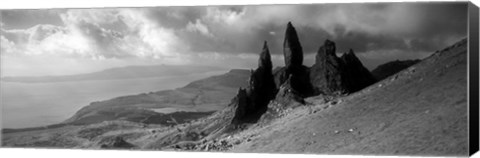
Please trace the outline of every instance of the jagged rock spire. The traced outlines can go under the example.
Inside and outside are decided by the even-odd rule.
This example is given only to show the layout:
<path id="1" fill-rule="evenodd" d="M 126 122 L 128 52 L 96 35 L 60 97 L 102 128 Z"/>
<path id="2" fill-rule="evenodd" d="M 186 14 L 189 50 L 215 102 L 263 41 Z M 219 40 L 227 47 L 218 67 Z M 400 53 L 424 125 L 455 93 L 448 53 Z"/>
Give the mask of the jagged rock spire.
<path id="1" fill-rule="evenodd" d="M 277 90 L 276 90 L 274 78 L 272 74 L 272 63 L 270 54 L 266 40 L 265 42 L 262 51 L 259 56 L 258 68 L 254 70 L 251 70 L 251 76 L 250 74 L 249 84 L 246 90 L 239 90 L 237 97 L 236 103 L 237 107 L 234 117 L 232 121 L 233 124 L 250 123 L 256 122 L 260 118 L 263 113 L 265 113 L 268 107 L 268 103 L 274 98 Z"/>
<path id="2" fill-rule="evenodd" d="M 314 65 L 310 69 L 310 80 L 316 94 L 330 94 L 338 92 L 342 93 L 346 91 L 346 86 L 344 82 L 342 82 L 344 77 L 343 73 L 344 67 L 342 60 L 336 56 L 336 47 L 334 42 L 327 39 L 324 43 L 319 49 L 316 56 L 316 61 Z"/>
<path id="3" fill-rule="evenodd" d="M 262 51 L 260 55 L 259 61 L 258 63 L 258 67 L 264 67 L 266 69 L 270 69 L 271 71 L 272 67 L 272 64 L 271 57 L 267 43 L 267 41 L 264 41 L 264 43 Z"/>
<path id="4" fill-rule="evenodd" d="M 356 55 L 354 53 L 352 49 L 349 49 L 349 51 L 345 53 L 341 56 L 341 60 L 342 59 L 344 63 L 348 63 L 350 65 L 355 65 L 360 66 L 360 64 L 363 68 L 363 65 Z"/>
<path id="5" fill-rule="evenodd" d="M 297 67 L 302 66 L 303 62 L 303 50 L 301 45 L 299 41 L 297 33 L 290 21 L 287 25 L 287 28 L 285 34 L 284 45 L 283 53 L 284 51 L 285 63 L 286 67 Z"/>
<path id="6" fill-rule="evenodd" d="M 235 124 L 241 123 L 241 121 L 246 114 L 247 114 L 248 106 L 249 102 L 246 89 L 239 88 L 239 89 L 236 96 L 234 100 L 236 104 L 236 107 L 233 119 L 232 118 L 232 123 Z"/>
<path id="7" fill-rule="evenodd" d="M 345 74 L 344 81 L 342 82 L 346 83 L 347 88 L 349 92 L 354 92 L 362 89 L 376 82 L 376 80 L 368 69 L 364 67 L 362 63 L 356 55 L 352 49 L 351 48 L 348 52 L 343 54 L 341 58 L 341 59 L 344 64 L 344 72 Z"/>
<path id="8" fill-rule="evenodd" d="M 376 81 L 369 71 L 365 68 L 361 62 L 351 48 L 347 53 L 345 53 L 339 58 L 336 54 L 336 50 L 335 43 L 327 39 L 321 47 L 317 53 L 316 59 L 316 63 L 310 68 L 310 79 L 316 93 L 332 94 L 337 93 L 348 93 L 355 92 L 362 89 Z"/>
<path id="9" fill-rule="evenodd" d="M 316 63 L 321 63 L 323 59 L 324 60 L 329 59 L 336 58 L 336 53 L 335 55 L 336 50 L 336 46 L 334 42 L 328 39 L 324 41 L 324 43 L 319 49 L 316 56 Z"/>

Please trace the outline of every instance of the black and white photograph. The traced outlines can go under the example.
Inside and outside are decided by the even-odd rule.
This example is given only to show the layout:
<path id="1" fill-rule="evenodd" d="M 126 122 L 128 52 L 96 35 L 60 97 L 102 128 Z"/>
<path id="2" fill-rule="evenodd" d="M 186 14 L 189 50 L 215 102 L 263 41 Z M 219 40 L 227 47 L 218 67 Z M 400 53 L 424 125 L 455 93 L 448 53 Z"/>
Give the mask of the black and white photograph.
<path id="1" fill-rule="evenodd" d="M 469 27 L 469 9 L 477 8 L 472 2 L 388 2 L 236 5 L 113 7 L 29 9 L 0 9 L 0 74 L 1 148 L 157 151 L 188 152 L 253 153 L 335 155 L 454 156 L 467 156 L 472 153 L 469 129 L 469 53 L 478 53 L 478 34 L 476 41 L 477 52 L 469 52 L 471 28 L 478 32 L 478 14 L 475 28 Z"/>

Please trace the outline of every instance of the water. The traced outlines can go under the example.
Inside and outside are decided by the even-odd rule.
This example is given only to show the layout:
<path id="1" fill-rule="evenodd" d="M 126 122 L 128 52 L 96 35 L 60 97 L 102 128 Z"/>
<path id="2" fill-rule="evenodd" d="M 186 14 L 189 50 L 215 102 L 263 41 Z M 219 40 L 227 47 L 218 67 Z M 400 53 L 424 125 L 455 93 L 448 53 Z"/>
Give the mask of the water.
<path id="1" fill-rule="evenodd" d="M 120 96 L 136 94 L 176 88 L 184 86 L 192 81 L 224 73 L 226 72 L 215 71 L 206 73 L 183 76 L 132 79 L 116 80 L 88 81 L 57 82 L 51 83 L 24 83 L 0 82 L 1 87 L 0 102 L 2 109 L 1 115 L 2 117 L 2 128 L 16 128 L 35 127 L 59 123 L 72 116 L 76 111 L 94 101 L 98 101 L 105 100 Z"/>

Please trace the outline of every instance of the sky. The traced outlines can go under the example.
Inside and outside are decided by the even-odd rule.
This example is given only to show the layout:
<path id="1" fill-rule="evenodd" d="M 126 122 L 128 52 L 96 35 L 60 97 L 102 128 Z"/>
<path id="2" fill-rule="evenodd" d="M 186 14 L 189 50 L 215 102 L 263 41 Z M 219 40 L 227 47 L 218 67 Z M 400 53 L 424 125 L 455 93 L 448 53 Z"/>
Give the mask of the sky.
<path id="1" fill-rule="evenodd" d="M 283 43 L 286 26 L 289 21 L 295 26 L 305 54 L 304 64 L 308 66 L 313 65 L 315 53 L 327 38 L 336 42 L 338 55 L 352 48 L 367 68 L 372 69 L 380 64 L 394 60 L 425 58 L 435 51 L 450 45 L 467 36 L 467 3 L 379 3 L 267 5 L 162 7 L 126 8 L 59 9 L 15 10 L 0 10 L 0 42 L 1 76 L 30 76 L 61 75 L 93 72 L 109 68 L 133 65 L 155 65 L 159 64 L 178 65 L 210 65 L 228 68 L 255 68 L 263 45 L 263 41 L 267 41 L 275 66 L 283 66 Z"/>

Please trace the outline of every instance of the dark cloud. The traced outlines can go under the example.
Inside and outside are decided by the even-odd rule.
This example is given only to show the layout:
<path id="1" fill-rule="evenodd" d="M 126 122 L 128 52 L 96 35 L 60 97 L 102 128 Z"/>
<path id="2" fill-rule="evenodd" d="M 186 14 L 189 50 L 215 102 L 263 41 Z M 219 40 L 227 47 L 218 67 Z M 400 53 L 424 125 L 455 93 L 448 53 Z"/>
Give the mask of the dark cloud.
<path id="1" fill-rule="evenodd" d="M 235 54 L 246 53 L 255 54 L 260 52 L 263 41 L 267 41 L 273 54 L 282 54 L 284 35 L 286 24 L 291 20 L 296 28 L 305 53 L 309 54 L 316 52 L 326 39 L 335 40 L 338 52 L 344 52 L 351 48 L 357 53 L 386 52 L 432 52 L 442 48 L 467 35 L 467 3 L 463 2 L 454 3 L 379 3 L 345 4 L 278 5 L 236 6 L 157 7 L 153 8 L 90 9 L 37 11 L 33 10 L 2 11 L 2 17 L 3 29 L 24 29 L 40 24 L 66 25 L 68 30 L 72 26 L 77 27 L 83 38 L 88 38 L 101 54 L 105 57 L 119 58 L 135 56 L 135 48 L 144 48 L 142 54 L 159 54 L 192 53 L 198 54 L 205 53 Z M 8 40 L 16 43 L 27 40 L 28 32 L 22 38 L 11 35 L 11 31 L 2 30 L 2 35 Z"/>
<path id="2" fill-rule="evenodd" d="M 208 8 L 200 7 L 190 7 L 187 12 L 195 12 L 189 16 L 183 14 L 185 10 L 176 8 L 173 12 L 185 15 L 180 19 L 165 18 L 166 13 L 159 13 L 159 19 L 163 19 L 176 28 L 184 26 L 200 18 L 215 38 L 193 33 L 179 31 L 178 33 L 191 48 L 192 52 L 250 53 L 258 53 L 261 46 L 262 41 L 267 40 L 274 55 L 282 53 L 283 36 L 286 23 L 292 21 L 297 29 L 303 47 L 306 53 L 316 52 L 325 39 L 331 39 L 337 42 L 339 52 L 344 52 L 351 48 L 360 53 L 375 50 L 386 50 L 390 49 L 422 52 L 440 49 L 460 38 L 466 36 L 466 25 L 467 21 L 466 8 L 466 3 L 375 3 L 371 4 L 342 4 L 308 5 L 250 6 L 220 7 L 218 11 L 230 13 L 241 26 L 220 24 L 209 21 L 205 17 L 208 13 Z M 171 9 L 158 8 L 159 12 L 171 12 Z M 273 11 L 269 15 L 262 15 L 263 11 Z M 233 16 L 242 14 L 237 20 Z M 239 32 L 236 27 L 243 28 Z"/>
<path id="3" fill-rule="evenodd" d="M 26 29 L 34 26 L 38 24 L 62 25 L 63 23 L 58 14 L 65 11 L 65 10 L 60 9 L 42 10 L 26 9 L 22 9 L 24 10 L 3 10 L 0 12 L 0 16 L 1 22 L 5 25 L 1 28 L 8 29 Z"/>
<path id="4" fill-rule="evenodd" d="M 124 36 L 122 33 L 111 30 L 109 30 L 105 29 L 93 24 L 84 22 L 85 21 L 80 21 L 77 25 L 78 28 L 79 26 L 80 33 L 84 35 L 84 37 L 88 37 L 90 42 L 89 44 L 97 49 L 97 51 L 100 51 L 103 57 L 108 58 L 121 58 L 130 57 L 133 55 L 132 54 L 124 52 L 126 50 L 121 50 L 117 45 L 119 40 L 120 42 Z"/>
<path id="5" fill-rule="evenodd" d="M 189 22 L 194 22 L 202 17 L 206 14 L 206 7 L 162 7 L 160 8 L 150 8 L 146 9 L 146 16 L 153 21 L 154 21 L 159 25 L 163 27 L 176 29 L 185 27 Z"/>

